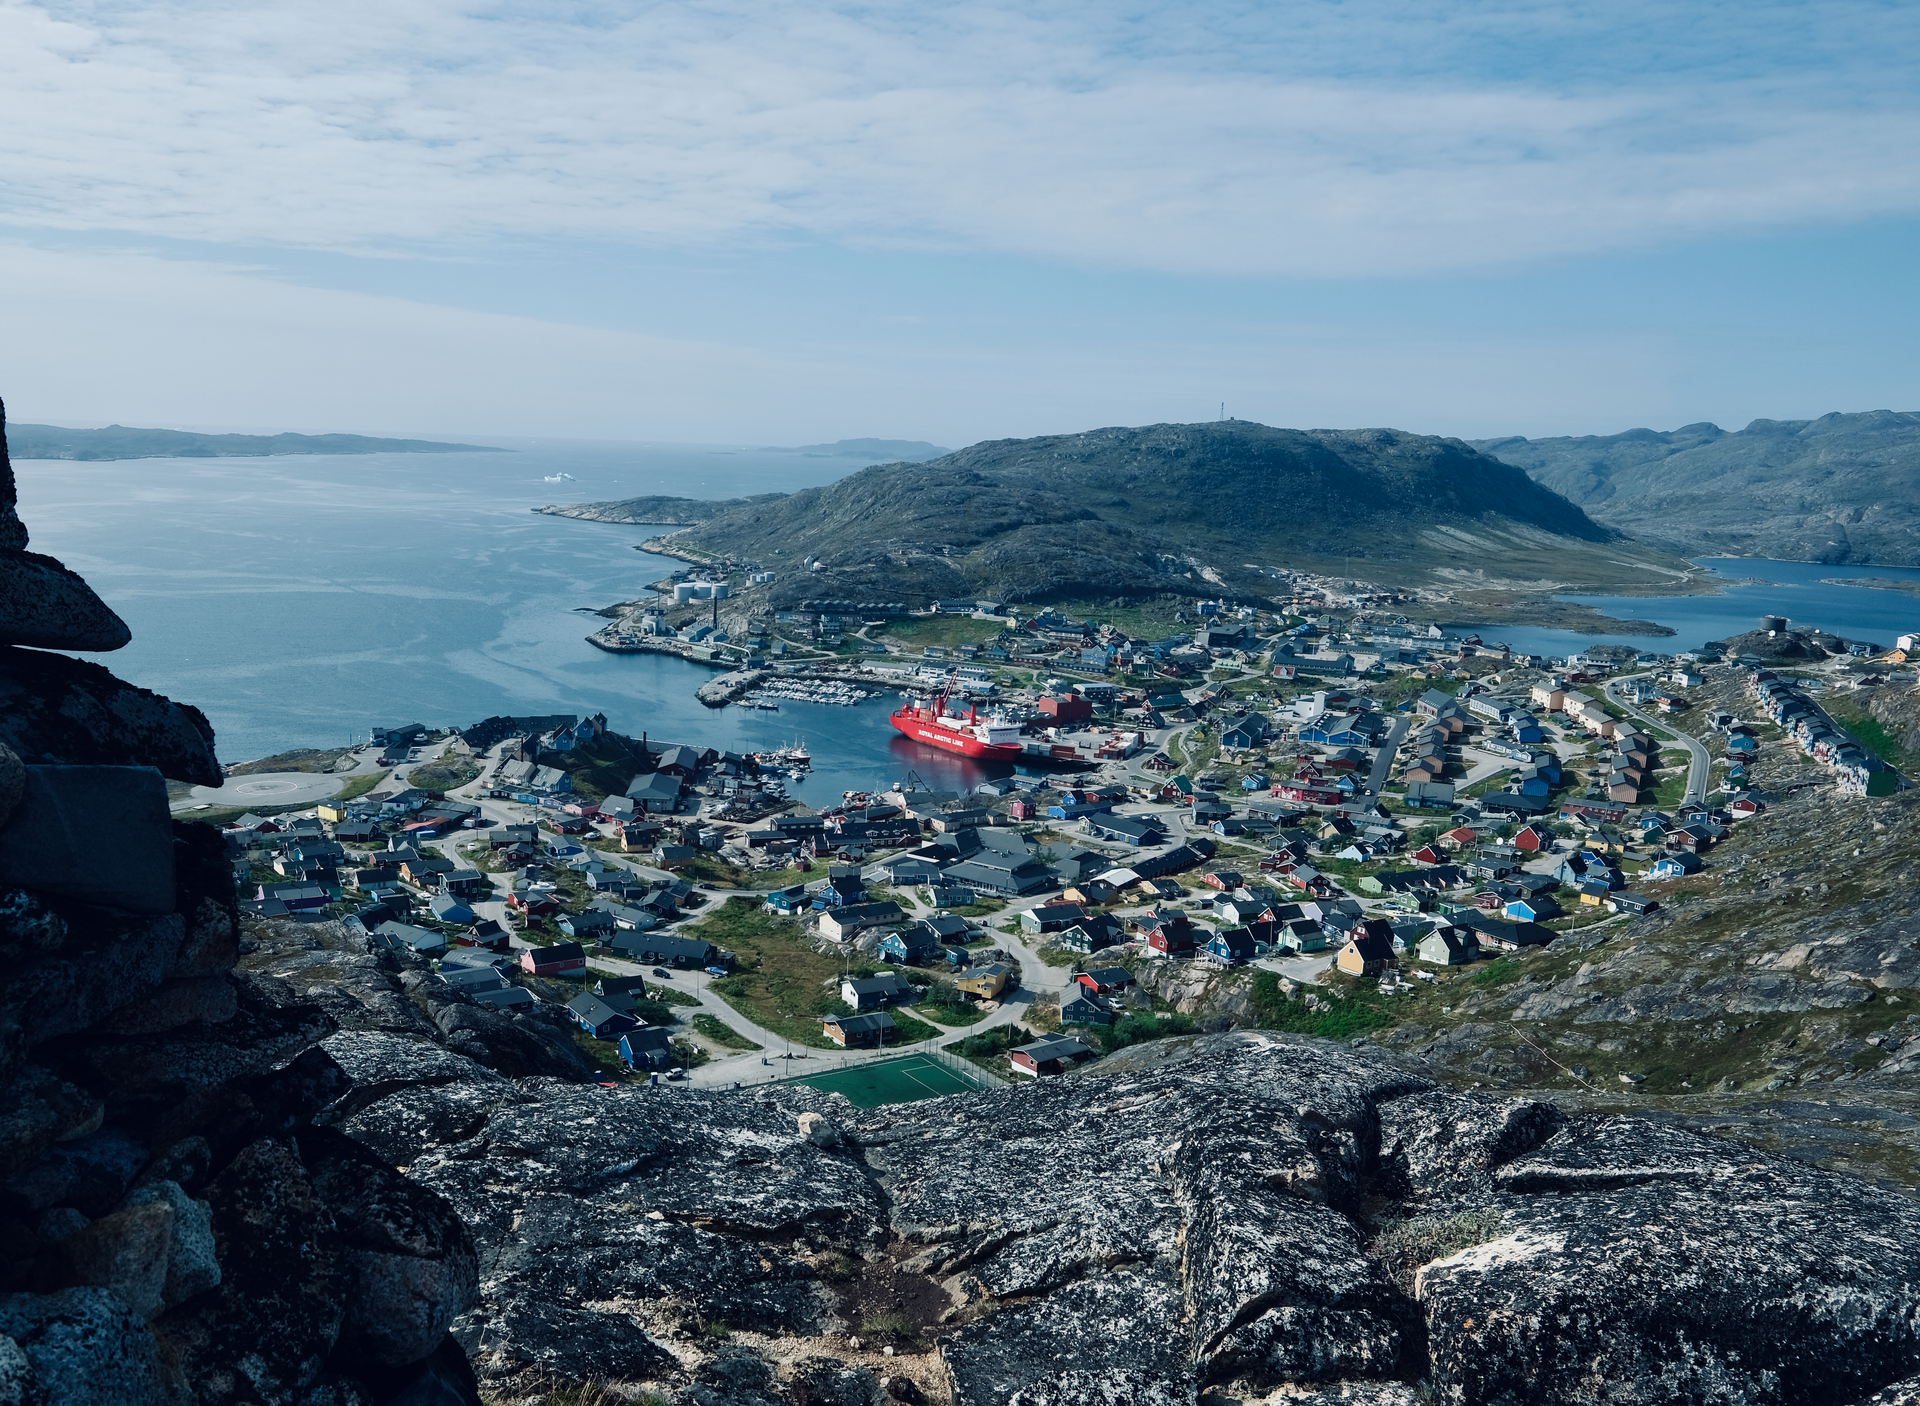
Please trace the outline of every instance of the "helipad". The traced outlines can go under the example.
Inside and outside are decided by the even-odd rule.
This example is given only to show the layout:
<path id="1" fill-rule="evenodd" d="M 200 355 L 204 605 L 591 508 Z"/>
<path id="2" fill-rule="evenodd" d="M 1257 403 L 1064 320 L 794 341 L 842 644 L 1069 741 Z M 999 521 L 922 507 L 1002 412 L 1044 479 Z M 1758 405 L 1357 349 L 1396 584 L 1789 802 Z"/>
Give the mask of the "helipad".
<path id="1" fill-rule="evenodd" d="M 173 809 L 179 810 L 207 804 L 224 808 L 289 807 L 316 803 L 336 794 L 342 789 L 344 778 L 337 775 L 297 772 L 261 773 L 228 778 L 221 787 L 195 787 L 188 798 L 174 803 Z"/>

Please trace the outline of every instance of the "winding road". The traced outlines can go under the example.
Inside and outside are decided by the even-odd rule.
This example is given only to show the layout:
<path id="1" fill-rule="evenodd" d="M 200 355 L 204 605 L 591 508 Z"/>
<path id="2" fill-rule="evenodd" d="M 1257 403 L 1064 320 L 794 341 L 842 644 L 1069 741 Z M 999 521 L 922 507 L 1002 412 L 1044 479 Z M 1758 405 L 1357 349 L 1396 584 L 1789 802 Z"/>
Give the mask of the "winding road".
<path id="1" fill-rule="evenodd" d="M 1633 718 L 1654 728 L 1656 737 L 1661 734 L 1670 735 L 1684 746 L 1690 754 L 1689 776 L 1682 803 L 1705 803 L 1712 759 L 1708 751 L 1700 742 L 1671 724 L 1658 719 L 1623 699 L 1618 692 L 1619 686 L 1634 679 L 1652 677 L 1651 671 L 1611 679 L 1604 685 L 1603 692 L 1608 700 Z"/>

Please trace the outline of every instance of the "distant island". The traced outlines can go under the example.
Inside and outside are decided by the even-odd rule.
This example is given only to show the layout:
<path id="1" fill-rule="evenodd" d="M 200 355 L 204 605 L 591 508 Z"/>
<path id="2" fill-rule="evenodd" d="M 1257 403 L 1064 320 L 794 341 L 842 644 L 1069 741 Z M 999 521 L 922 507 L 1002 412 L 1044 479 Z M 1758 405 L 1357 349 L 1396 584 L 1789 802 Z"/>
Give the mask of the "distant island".
<path id="1" fill-rule="evenodd" d="M 341 434 L 308 435 L 289 433 L 275 435 L 213 434 L 112 425 L 98 429 L 78 429 L 36 424 L 13 424 L 8 427 L 9 448 L 14 459 L 101 461 L 153 458 L 210 458 L 303 455 L 361 455 L 379 453 L 513 452 L 492 446 Z"/>
<path id="2" fill-rule="evenodd" d="M 1670 431 L 1635 429 L 1612 435 L 1529 439 L 1518 437 L 1472 441 L 1476 449 L 1521 468 L 1604 524 L 1687 555 L 1752 556 L 1830 564 L 1920 566 L 1920 497 L 1912 489 L 1920 474 L 1920 413 L 1878 410 L 1799 420 L 1756 419 L 1735 433 L 1705 421 Z"/>
<path id="3" fill-rule="evenodd" d="M 820 444 L 792 447 L 768 446 L 765 452 L 792 453 L 815 457 L 858 459 L 873 462 L 920 462 L 950 454 L 950 449 L 922 441 L 907 441 L 870 438 L 841 439 L 830 444 Z"/>

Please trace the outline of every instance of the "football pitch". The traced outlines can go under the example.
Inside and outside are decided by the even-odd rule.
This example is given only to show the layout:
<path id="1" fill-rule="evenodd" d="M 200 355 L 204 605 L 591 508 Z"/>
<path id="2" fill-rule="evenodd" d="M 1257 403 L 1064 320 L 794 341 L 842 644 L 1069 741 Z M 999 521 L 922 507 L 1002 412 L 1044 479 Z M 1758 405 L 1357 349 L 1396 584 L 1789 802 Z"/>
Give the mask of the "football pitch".
<path id="1" fill-rule="evenodd" d="M 823 1074 L 798 1077 L 787 1082 L 802 1084 L 843 1095 L 857 1107 L 866 1108 L 972 1091 L 987 1086 L 985 1078 L 976 1081 L 926 1056 L 914 1054 L 891 1060 L 866 1063 Z"/>

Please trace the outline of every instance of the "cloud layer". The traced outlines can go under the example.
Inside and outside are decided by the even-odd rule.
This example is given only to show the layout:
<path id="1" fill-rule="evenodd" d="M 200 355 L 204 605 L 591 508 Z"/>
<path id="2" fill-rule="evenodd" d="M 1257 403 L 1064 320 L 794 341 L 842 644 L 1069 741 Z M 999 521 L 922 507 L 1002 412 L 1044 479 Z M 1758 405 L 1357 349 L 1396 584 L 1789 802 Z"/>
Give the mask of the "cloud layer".
<path id="1" fill-rule="evenodd" d="M 296 246 L 377 254 L 454 253 L 569 240 L 640 247 L 747 246 L 791 240 L 1011 254 L 1095 266 L 1238 275 L 1354 276 L 1457 269 L 1808 221 L 1844 221 L 1920 209 L 1920 101 L 1907 68 L 1920 28 L 1913 8 L 1830 0 L 1818 6 L 1441 4 L 1186 5 L 1113 12 L 1069 4 L 536 4 L 398 0 L 297 5 L 0 3 L 0 221 L 25 229 L 122 232 L 224 244 Z"/>

